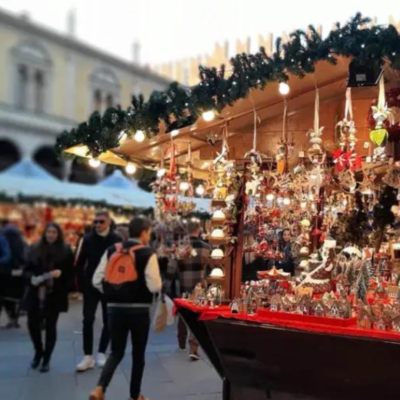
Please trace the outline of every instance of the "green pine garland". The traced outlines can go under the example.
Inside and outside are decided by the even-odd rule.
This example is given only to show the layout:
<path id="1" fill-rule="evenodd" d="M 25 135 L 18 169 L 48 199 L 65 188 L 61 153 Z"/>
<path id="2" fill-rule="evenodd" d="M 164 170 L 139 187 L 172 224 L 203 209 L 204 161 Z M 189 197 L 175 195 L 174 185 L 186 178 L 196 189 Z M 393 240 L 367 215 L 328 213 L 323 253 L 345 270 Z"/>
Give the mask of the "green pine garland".
<path id="1" fill-rule="evenodd" d="M 221 69 L 200 67 L 200 83 L 190 89 L 186 89 L 174 81 L 165 92 L 155 91 L 145 103 L 143 96 L 133 97 L 131 106 L 126 110 L 119 108 L 109 108 L 102 117 L 97 111 L 88 120 L 69 132 L 63 132 L 57 140 L 56 149 L 60 154 L 67 148 L 80 144 L 87 145 L 92 156 L 96 156 L 105 151 L 117 147 L 123 130 L 131 138 L 137 130 L 142 130 L 150 137 L 159 133 L 159 122 L 165 122 L 167 132 L 193 124 L 203 112 L 212 109 L 220 111 L 226 106 L 234 104 L 237 100 L 246 98 L 252 89 L 264 89 L 269 82 L 287 81 L 289 74 L 300 77 L 314 72 L 316 62 L 324 60 L 336 65 L 337 56 L 353 57 L 361 64 L 382 63 L 387 60 L 391 62 L 391 67 L 400 70 L 400 36 L 394 26 L 374 26 L 370 28 L 364 27 L 371 21 L 359 13 L 343 26 L 337 25 L 337 29 L 332 31 L 326 39 L 322 39 L 313 26 L 309 27 L 310 35 L 299 29 L 290 35 L 291 41 L 282 45 L 281 37 L 277 39 L 275 52 L 270 58 L 262 47 L 257 54 L 239 54 L 230 60 L 232 74 L 226 78 L 224 65 Z"/>

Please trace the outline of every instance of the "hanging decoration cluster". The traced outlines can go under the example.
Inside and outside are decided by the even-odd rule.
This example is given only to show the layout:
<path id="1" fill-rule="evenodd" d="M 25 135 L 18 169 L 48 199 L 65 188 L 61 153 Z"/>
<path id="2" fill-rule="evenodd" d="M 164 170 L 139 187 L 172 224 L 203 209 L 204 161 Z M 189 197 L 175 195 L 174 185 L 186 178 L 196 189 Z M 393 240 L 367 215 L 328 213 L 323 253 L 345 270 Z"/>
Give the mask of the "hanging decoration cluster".
<path id="1" fill-rule="evenodd" d="M 212 110 L 220 111 L 240 99 L 246 98 L 252 89 L 264 89 L 269 82 L 287 82 L 289 74 L 300 77 L 314 72 L 316 63 L 323 60 L 336 64 L 337 56 L 354 57 L 361 64 L 369 64 L 373 59 L 382 64 L 388 60 L 393 68 L 400 70 L 400 35 L 393 25 L 367 27 L 371 20 L 358 13 L 344 26 L 337 24 L 336 29 L 332 30 L 327 38 L 323 39 L 312 25 L 307 33 L 299 29 L 292 33 L 288 43 L 283 43 L 281 38 L 277 39 L 275 53 L 269 57 L 263 48 L 255 54 L 239 54 L 231 59 L 231 74 L 227 78 L 224 65 L 220 69 L 200 67 L 200 83 L 189 89 L 172 82 L 166 92 L 155 91 L 146 102 L 142 96 L 132 98 L 132 102 L 126 111 L 121 108 L 110 108 L 102 116 L 97 112 L 93 113 L 87 122 L 81 124 L 70 132 L 65 131 L 58 138 L 56 148 L 59 153 L 68 148 L 80 144 L 86 145 L 94 158 L 106 150 L 118 147 L 122 135 L 132 138 L 137 131 L 143 131 L 148 138 L 159 133 L 159 123 L 165 123 L 167 132 L 193 124 L 203 113 Z"/>

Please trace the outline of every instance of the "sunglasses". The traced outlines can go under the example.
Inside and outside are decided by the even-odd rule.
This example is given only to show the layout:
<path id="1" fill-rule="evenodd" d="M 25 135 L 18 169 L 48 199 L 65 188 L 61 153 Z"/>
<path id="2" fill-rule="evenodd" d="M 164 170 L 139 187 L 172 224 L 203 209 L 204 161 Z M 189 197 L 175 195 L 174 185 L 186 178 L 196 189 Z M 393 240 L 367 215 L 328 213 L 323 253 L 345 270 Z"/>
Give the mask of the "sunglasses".
<path id="1" fill-rule="evenodd" d="M 106 223 L 106 221 L 104 220 L 94 220 L 94 225 L 102 225 Z"/>

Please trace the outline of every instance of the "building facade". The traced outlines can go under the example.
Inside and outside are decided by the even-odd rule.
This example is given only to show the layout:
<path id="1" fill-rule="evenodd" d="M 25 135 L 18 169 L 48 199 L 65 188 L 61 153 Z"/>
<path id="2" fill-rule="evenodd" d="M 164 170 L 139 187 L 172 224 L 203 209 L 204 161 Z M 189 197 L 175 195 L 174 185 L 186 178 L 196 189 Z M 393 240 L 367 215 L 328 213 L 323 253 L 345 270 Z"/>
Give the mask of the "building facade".
<path id="1" fill-rule="evenodd" d="M 124 108 L 129 105 L 133 94 L 142 94 L 147 98 L 153 90 L 164 90 L 168 84 L 169 80 L 137 64 L 116 58 L 76 40 L 71 30 L 68 35 L 62 35 L 32 22 L 25 16 L 16 16 L 0 10 L 0 171 L 25 157 L 30 157 L 60 178 L 76 181 L 94 181 L 98 178 L 84 166 L 58 160 L 54 151 L 54 146 L 57 135 L 65 129 L 70 129 L 88 117 L 94 110 L 103 111 L 108 107 L 119 104 Z"/>

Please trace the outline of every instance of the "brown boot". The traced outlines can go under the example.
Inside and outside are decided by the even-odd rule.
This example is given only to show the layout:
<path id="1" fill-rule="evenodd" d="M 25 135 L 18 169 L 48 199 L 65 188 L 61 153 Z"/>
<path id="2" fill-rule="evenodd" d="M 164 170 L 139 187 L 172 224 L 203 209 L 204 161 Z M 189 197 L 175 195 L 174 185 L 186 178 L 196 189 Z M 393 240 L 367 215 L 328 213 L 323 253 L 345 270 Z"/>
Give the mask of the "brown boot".
<path id="1" fill-rule="evenodd" d="M 105 397 L 103 388 L 99 386 L 97 386 L 92 392 L 89 397 L 89 400 L 105 400 Z"/>

